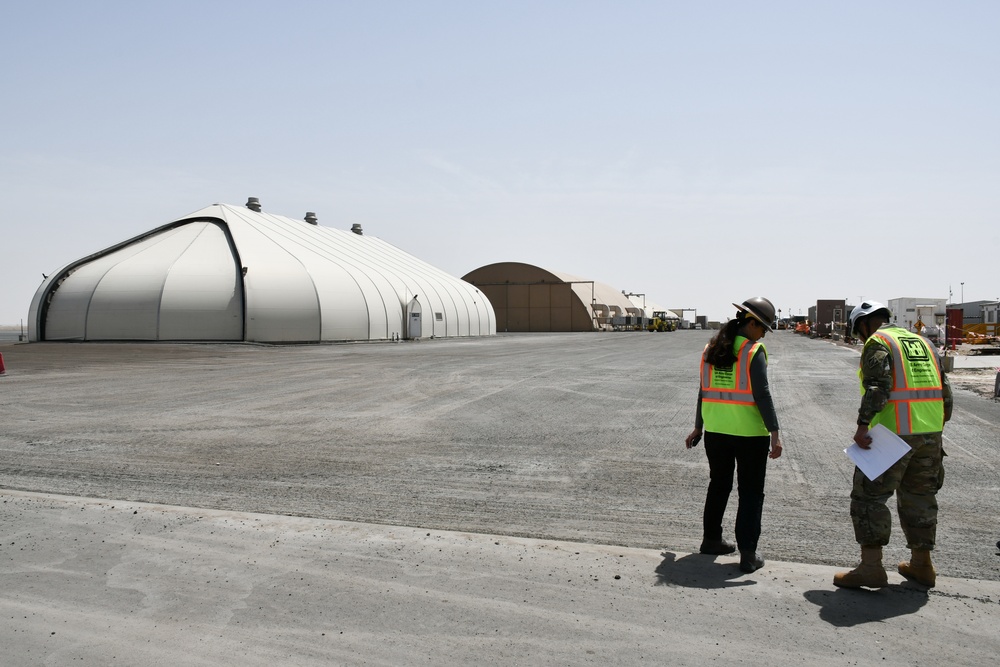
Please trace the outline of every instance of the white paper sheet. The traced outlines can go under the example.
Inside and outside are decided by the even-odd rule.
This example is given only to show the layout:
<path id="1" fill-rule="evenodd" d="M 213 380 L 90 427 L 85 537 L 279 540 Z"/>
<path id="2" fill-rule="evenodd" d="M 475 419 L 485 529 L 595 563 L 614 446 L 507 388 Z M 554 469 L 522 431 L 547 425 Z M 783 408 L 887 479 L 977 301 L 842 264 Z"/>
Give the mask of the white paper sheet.
<path id="1" fill-rule="evenodd" d="M 870 449 L 864 449 L 854 443 L 844 450 L 847 455 L 869 480 L 873 480 L 881 475 L 908 452 L 911 450 L 910 446 L 897 435 L 881 424 L 877 424 L 868 431 L 873 441 Z"/>

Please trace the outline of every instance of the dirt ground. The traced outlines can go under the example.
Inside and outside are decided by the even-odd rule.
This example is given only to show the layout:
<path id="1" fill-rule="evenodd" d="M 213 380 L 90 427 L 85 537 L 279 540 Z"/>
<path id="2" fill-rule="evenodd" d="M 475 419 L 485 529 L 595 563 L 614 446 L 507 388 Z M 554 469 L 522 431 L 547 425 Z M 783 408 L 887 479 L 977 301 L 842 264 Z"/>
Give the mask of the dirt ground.
<path id="1" fill-rule="evenodd" d="M 949 373 L 949 380 L 953 386 L 965 389 L 985 398 L 994 399 L 997 373 L 997 369 L 987 368 L 980 369 L 957 369 Z"/>

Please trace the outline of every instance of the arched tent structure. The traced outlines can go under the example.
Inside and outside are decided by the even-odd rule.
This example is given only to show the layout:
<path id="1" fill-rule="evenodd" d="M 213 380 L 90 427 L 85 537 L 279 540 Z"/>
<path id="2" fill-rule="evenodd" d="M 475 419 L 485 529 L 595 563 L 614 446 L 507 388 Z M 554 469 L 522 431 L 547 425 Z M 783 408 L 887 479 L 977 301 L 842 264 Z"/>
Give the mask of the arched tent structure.
<path id="1" fill-rule="evenodd" d="M 351 231 L 318 226 L 310 216 L 304 221 L 218 203 L 68 265 L 47 277 L 35 293 L 29 313 L 29 339 L 33 341 L 241 341 L 284 343 L 383 340 L 414 337 L 453 337 L 496 334 L 495 314 L 488 298 L 473 286 L 434 267 L 377 238 L 363 234 L 359 224 Z"/>
<path id="2" fill-rule="evenodd" d="M 629 316 L 635 307 L 623 293 L 605 284 L 528 264 L 513 262 L 503 262 L 480 267 L 462 277 L 485 293 L 496 311 L 497 330 L 515 332 L 556 332 L 604 330 L 611 328 L 614 318 Z"/>
<path id="3" fill-rule="evenodd" d="M 645 299 L 644 295 L 636 294 L 627 294 L 628 299 L 639 312 L 641 312 L 643 317 L 648 318 L 652 318 L 657 314 L 664 319 L 671 320 L 679 320 L 680 318 L 673 312 L 658 304 Z"/>

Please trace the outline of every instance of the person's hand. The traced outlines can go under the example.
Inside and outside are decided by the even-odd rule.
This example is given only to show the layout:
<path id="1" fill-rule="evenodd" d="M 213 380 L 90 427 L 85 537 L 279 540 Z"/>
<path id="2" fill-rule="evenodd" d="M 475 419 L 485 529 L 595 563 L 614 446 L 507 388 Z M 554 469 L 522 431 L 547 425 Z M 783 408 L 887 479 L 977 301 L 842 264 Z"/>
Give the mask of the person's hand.
<path id="1" fill-rule="evenodd" d="M 869 429 L 868 425 L 859 425 L 853 439 L 856 444 L 863 449 L 870 449 L 872 441 L 872 437 L 868 434 Z"/>
<path id="2" fill-rule="evenodd" d="M 769 458 L 776 459 L 782 455 L 783 449 L 778 432 L 771 433 L 771 436 Z"/>
<path id="3" fill-rule="evenodd" d="M 685 442 L 686 448 L 689 449 L 696 446 L 701 439 L 703 430 L 696 428 L 686 437 Z"/>

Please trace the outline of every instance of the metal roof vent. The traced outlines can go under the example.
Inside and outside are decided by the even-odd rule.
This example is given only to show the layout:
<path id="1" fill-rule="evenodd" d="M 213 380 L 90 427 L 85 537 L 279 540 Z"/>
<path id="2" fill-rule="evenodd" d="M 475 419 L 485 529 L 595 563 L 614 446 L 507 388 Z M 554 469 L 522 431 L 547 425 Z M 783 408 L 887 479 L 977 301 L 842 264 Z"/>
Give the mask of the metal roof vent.
<path id="1" fill-rule="evenodd" d="M 361 235 L 363 235 L 362 225 L 358 223 L 354 223 L 352 226 L 351 231 L 356 234 Z"/>
<path id="2" fill-rule="evenodd" d="M 261 212 L 261 206 L 258 197 L 249 197 L 246 206 L 249 209 L 256 212 Z"/>
<path id="3" fill-rule="evenodd" d="M 314 212 L 307 212 L 305 215 L 304 220 L 308 223 L 312 225 L 318 225 L 318 218 Z"/>

